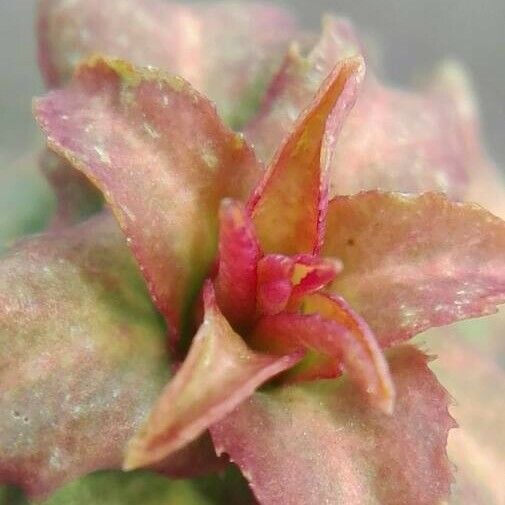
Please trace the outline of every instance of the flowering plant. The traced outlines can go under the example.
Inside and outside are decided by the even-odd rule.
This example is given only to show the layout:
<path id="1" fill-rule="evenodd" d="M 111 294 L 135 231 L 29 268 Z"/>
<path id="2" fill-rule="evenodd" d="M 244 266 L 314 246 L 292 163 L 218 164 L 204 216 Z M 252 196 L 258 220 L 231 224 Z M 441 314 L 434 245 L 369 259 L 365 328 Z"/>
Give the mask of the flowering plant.
<path id="1" fill-rule="evenodd" d="M 453 474 L 446 450 L 449 430 L 456 425 L 448 410 L 450 397 L 428 365 L 431 357 L 407 340 L 428 329 L 491 313 L 505 300 L 505 222 L 480 206 L 463 202 L 485 196 L 496 215 L 503 211 L 498 175 L 480 150 L 469 89 L 459 66 L 446 64 L 422 94 L 386 89 L 366 67 L 362 46 L 348 23 L 328 16 L 319 42 L 300 30 L 286 12 L 266 5 L 231 4 L 191 7 L 154 1 L 41 0 L 39 16 L 39 58 L 50 92 L 34 101 L 34 112 L 49 145 L 40 162 L 57 194 L 57 208 L 46 232 L 17 242 L 0 261 L 0 320 L 1 358 L 0 479 L 21 488 L 33 499 L 45 498 L 67 482 L 100 469 L 144 472 L 97 474 L 56 493 L 47 503 L 141 503 L 437 504 L 449 499 Z M 451 341 L 441 352 L 441 376 L 473 375 L 473 367 L 490 370 L 485 354 Z M 499 503 L 501 490 L 484 470 L 478 477 L 462 473 L 453 499 Z M 443 368 L 444 355 L 460 351 L 469 358 L 463 370 Z M 465 472 L 469 453 L 459 447 L 458 460 Z"/>

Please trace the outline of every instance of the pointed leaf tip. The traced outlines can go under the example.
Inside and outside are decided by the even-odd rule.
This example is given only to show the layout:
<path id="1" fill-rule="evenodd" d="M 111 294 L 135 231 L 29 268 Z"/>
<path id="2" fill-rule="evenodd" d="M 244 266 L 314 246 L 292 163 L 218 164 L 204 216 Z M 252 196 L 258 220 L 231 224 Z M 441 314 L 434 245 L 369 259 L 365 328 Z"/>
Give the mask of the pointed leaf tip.
<path id="1" fill-rule="evenodd" d="M 206 308 L 205 319 L 194 339 L 188 355 L 173 380 L 168 384 L 153 408 L 144 426 L 129 443 L 123 467 L 129 470 L 149 465 L 166 457 L 195 439 L 213 424 L 223 418 L 267 380 L 297 363 L 302 357 L 298 351 L 281 357 L 252 352 L 233 330 L 220 312 L 215 300 L 212 284 L 207 282 L 204 289 L 204 301 Z"/>
<path id="2" fill-rule="evenodd" d="M 305 112 L 301 114 L 291 133 L 287 136 L 279 149 L 262 181 L 253 194 L 249 203 L 261 246 L 268 253 L 292 254 L 317 252 L 321 244 L 326 214 L 328 192 L 327 181 L 327 171 L 330 158 L 330 147 L 335 141 L 346 116 L 356 100 L 359 86 L 364 74 L 364 62 L 360 56 L 339 62 L 321 86 L 316 96 Z"/>
<path id="3" fill-rule="evenodd" d="M 218 271 L 215 281 L 216 295 L 220 309 L 233 326 L 239 328 L 248 325 L 254 317 L 256 306 L 257 267 L 261 252 L 255 234 L 254 226 L 243 205 L 231 199 L 226 199 L 221 202 L 219 216 L 219 241 L 218 252 L 219 256 Z"/>

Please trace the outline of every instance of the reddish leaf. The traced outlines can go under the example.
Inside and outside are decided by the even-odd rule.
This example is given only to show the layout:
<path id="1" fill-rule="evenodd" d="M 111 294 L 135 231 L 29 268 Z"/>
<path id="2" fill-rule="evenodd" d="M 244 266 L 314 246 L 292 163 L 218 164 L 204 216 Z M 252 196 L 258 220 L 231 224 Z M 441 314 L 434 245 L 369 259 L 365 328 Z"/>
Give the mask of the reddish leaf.
<path id="1" fill-rule="evenodd" d="M 493 313 L 505 297 L 505 223 L 476 205 L 452 203 L 440 194 L 427 194 L 419 197 L 375 192 L 369 192 L 350 197 L 337 197 L 330 204 L 327 234 L 323 253 L 343 259 L 344 270 L 331 286 L 331 291 L 342 295 L 369 324 L 383 347 L 406 339 L 430 327 L 448 324 L 457 320 Z"/>
<path id="2" fill-rule="evenodd" d="M 98 469 L 119 467 L 125 443 L 139 425 L 167 378 L 169 361 L 165 348 L 165 330 L 160 324 L 123 238 L 111 217 L 100 216 L 77 227 L 41 236 L 24 242 L 4 256 L 0 264 L 0 407 L 0 481 L 21 485 L 30 496 L 45 494 L 64 482 Z"/>
<path id="3" fill-rule="evenodd" d="M 276 69 L 288 43 L 296 33 L 295 22 L 287 11 L 274 6 L 252 3 L 238 3 L 224 2 L 208 5 L 192 6 L 156 0 L 76 0 L 69 2 L 62 0 L 41 0 L 39 11 L 39 62 L 47 84 L 51 87 L 62 85 L 71 76 L 74 68 L 79 61 L 93 54 L 99 53 L 128 60 L 139 65 L 152 65 L 183 76 L 197 89 L 215 100 L 223 116 L 235 123 L 240 123 L 251 113 L 268 80 Z"/>
<path id="4" fill-rule="evenodd" d="M 391 414 L 394 407 L 394 388 L 386 361 L 372 333 L 364 322 L 347 307 L 338 300 L 324 295 L 317 294 L 308 297 L 302 302 L 306 315 L 291 313 L 282 313 L 277 315 L 262 317 L 255 328 L 252 341 L 258 348 L 285 354 L 301 347 L 312 350 L 327 357 L 333 365 L 333 377 L 339 377 L 343 365 L 351 378 L 366 395 L 372 404 L 386 413 Z M 309 355 L 309 362 L 300 364 L 300 370 L 303 378 L 311 377 L 329 377 L 328 360 L 315 359 Z M 297 370 L 293 369 L 289 376 L 290 381 L 297 379 Z"/>
<path id="5" fill-rule="evenodd" d="M 258 284 L 257 288 L 258 310 L 258 315 L 275 315 L 287 308 L 289 304 L 294 304 L 304 296 L 318 291 L 336 278 L 342 267 L 341 261 L 312 255 L 302 254 L 289 257 L 276 254 L 271 254 L 263 257 L 258 264 Z"/>
<path id="6" fill-rule="evenodd" d="M 210 103 L 179 78 L 172 78 L 151 69 L 137 69 L 124 62 L 95 59 L 80 67 L 69 88 L 51 93 L 35 102 L 35 113 L 48 138 L 49 146 L 97 184 L 114 211 L 146 278 L 155 303 L 173 326 L 180 328 L 181 315 L 186 312 L 216 253 L 217 217 L 219 202 L 224 197 L 245 198 L 258 170 L 253 154 L 243 140 L 223 126 Z"/>
<path id="7" fill-rule="evenodd" d="M 321 293 L 317 293 L 305 297 L 302 301 L 302 311 L 306 314 L 317 314 L 346 328 L 348 333 L 343 356 L 344 365 L 350 375 L 370 397 L 371 403 L 387 413 L 392 413 L 395 400 L 395 391 L 384 356 L 381 351 L 375 336 L 367 324 L 342 298 Z"/>
<path id="8" fill-rule="evenodd" d="M 451 197 L 462 198 L 466 194 L 470 173 L 476 164 L 476 158 L 469 151 L 460 105 L 452 99 L 453 91 L 448 95 L 435 92 L 431 89 L 418 92 L 410 92 L 383 87 L 369 72 L 355 106 L 351 112 L 331 153 L 333 157 L 329 168 L 330 194 L 351 194 L 370 189 L 416 192 L 435 190 L 447 191 Z M 256 117 L 246 129 L 246 136 L 255 146 L 261 159 L 268 160 L 274 149 L 292 127 L 296 116 L 310 103 L 320 84 L 332 70 L 335 64 L 348 55 L 363 52 L 350 24 L 332 18 L 328 18 L 320 41 L 305 59 L 292 51 L 271 86 L 265 104 Z"/>
<path id="9" fill-rule="evenodd" d="M 220 212 L 219 259 L 218 271 L 215 281 L 216 295 L 219 307 L 227 319 L 233 324 L 240 327 L 249 323 L 254 317 L 256 310 L 257 264 L 261 254 L 252 223 L 244 208 L 239 204 L 230 200 L 224 200 L 221 205 Z"/>
<path id="10" fill-rule="evenodd" d="M 309 107 L 298 119 L 292 131 L 285 139 L 275 156 L 262 182 L 255 191 L 250 202 L 251 211 L 260 243 L 265 252 L 286 254 L 309 253 L 317 252 L 321 242 L 324 220 L 327 204 L 327 171 L 329 160 L 328 151 L 332 146 L 345 118 L 352 107 L 357 93 L 357 89 L 364 73 L 364 65 L 360 58 L 343 61 L 337 65 L 322 85 Z M 325 134 L 327 124 L 329 133 Z"/>
<path id="11" fill-rule="evenodd" d="M 286 55 L 283 64 L 272 81 L 265 95 L 261 108 L 253 119 L 246 125 L 245 134 L 255 147 L 256 153 L 263 161 L 269 162 L 280 144 L 289 133 L 298 117 L 305 108 L 309 106 L 320 86 L 338 62 L 362 53 L 361 45 L 354 32 L 350 23 L 343 19 L 326 16 L 323 23 L 323 35 L 315 47 L 304 57 L 298 44 L 293 44 Z"/>
<path id="12" fill-rule="evenodd" d="M 293 287 L 292 278 L 294 271 L 294 262 L 292 258 L 281 255 L 269 254 L 264 257 L 259 261 L 257 269 L 258 278 L 257 289 L 257 310 L 259 315 L 270 315 L 277 314 L 285 309 L 292 294 Z"/>
<path id="13" fill-rule="evenodd" d="M 278 504 L 289 505 L 319 505 L 323 503 L 350 505 L 367 503 L 419 505 L 437 505 L 448 496 L 451 480 L 450 467 L 445 450 L 448 431 L 454 424 L 447 411 L 448 396 L 427 367 L 427 358 L 414 348 L 402 347 L 391 352 L 389 362 L 398 394 L 396 415 L 386 416 L 367 406 L 358 390 L 346 380 L 318 381 L 309 384 L 282 388 L 266 393 L 257 393 L 210 430 L 219 453 L 225 452 L 238 464 L 262 505 Z"/>
<path id="14" fill-rule="evenodd" d="M 220 312 L 215 302 L 211 286 L 207 284 L 204 295 L 205 303 L 205 319 L 193 342 L 187 357 L 174 379 L 169 383 L 154 407 L 145 425 L 130 442 L 124 466 L 128 469 L 134 469 L 161 460 L 190 442 L 202 433 L 210 426 L 224 417 L 238 405 L 252 394 L 262 384 L 273 376 L 294 365 L 301 357 L 301 353 L 294 353 L 281 357 L 262 355 L 249 350 L 241 338 L 234 332 Z"/>

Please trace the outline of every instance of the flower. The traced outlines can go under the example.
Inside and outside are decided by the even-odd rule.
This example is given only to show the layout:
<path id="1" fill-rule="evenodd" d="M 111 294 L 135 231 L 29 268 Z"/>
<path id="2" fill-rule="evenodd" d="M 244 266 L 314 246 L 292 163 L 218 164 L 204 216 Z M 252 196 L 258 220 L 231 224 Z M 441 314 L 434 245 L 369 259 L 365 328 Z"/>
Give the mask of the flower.
<path id="1" fill-rule="evenodd" d="M 34 112 L 56 157 L 44 159 L 54 164 L 60 203 L 52 231 L 19 243 L 0 262 L 0 330 L 7 352 L 2 359 L 3 411 L 12 413 L 2 418 L 0 476 L 34 496 L 46 494 L 68 480 L 97 469 L 144 467 L 176 477 L 197 475 L 226 466 L 225 454 L 241 469 L 259 503 L 438 503 L 449 496 L 452 474 L 446 451 L 448 431 L 455 424 L 448 412 L 449 396 L 428 367 L 429 357 L 405 341 L 429 328 L 494 312 L 505 294 L 505 222 L 476 205 L 458 202 L 474 185 L 468 159 L 455 147 L 470 129 L 459 109 L 441 107 L 439 98 L 409 96 L 382 90 L 359 56 L 341 58 L 340 22 L 329 19 L 322 40 L 305 60 L 292 47 L 256 118 L 245 127 L 246 138 L 254 139 L 267 166 L 265 170 L 248 141 L 225 125 L 210 102 L 183 79 L 151 67 L 142 68 L 120 59 L 95 56 L 80 64 L 69 83 L 34 101 Z M 195 64 L 197 36 L 186 59 L 184 36 L 173 39 L 183 48 L 165 52 L 172 42 L 158 46 L 122 44 L 115 36 L 126 18 L 116 18 L 110 28 L 90 16 L 94 2 L 42 2 L 41 60 L 50 84 L 67 82 L 69 58 L 64 46 L 54 42 L 56 21 L 75 8 L 94 35 L 70 28 L 62 40 L 82 41 L 103 50 L 121 51 L 184 71 L 215 97 L 224 96 L 220 111 L 235 110 L 225 101 L 236 94 L 223 90 Z M 139 23 L 131 30 L 141 41 L 155 33 L 149 28 L 169 15 L 203 25 L 210 21 L 185 8 L 141 1 Z M 69 164 L 98 187 L 109 207 L 80 224 L 81 207 L 97 197 L 86 182 L 74 180 Z M 371 129 L 366 144 L 361 143 L 369 110 L 377 110 L 370 118 L 394 134 L 385 139 L 382 128 Z M 238 72 L 230 72 L 231 81 L 252 67 L 249 58 L 239 58 Z M 440 193 L 404 194 L 399 189 L 415 192 L 445 188 L 453 199 Z M 406 145 L 397 140 L 400 126 L 414 139 Z M 352 177 L 382 181 L 370 190 Z M 118 12 L 128 17 L 130 3 L 117 1 Z M 344 47 L 358 46 L 347 29 Z M 419 111 L 427 112 L 425 120 L 409 125 Z M 352 194 L 337 195 L 339 180 Z M 485 167 L 477 148 L 471 161 Z M 197 44 L 203 55 L 213 48 Z M 370 161 L 374 151 L 384 162 Z"/>

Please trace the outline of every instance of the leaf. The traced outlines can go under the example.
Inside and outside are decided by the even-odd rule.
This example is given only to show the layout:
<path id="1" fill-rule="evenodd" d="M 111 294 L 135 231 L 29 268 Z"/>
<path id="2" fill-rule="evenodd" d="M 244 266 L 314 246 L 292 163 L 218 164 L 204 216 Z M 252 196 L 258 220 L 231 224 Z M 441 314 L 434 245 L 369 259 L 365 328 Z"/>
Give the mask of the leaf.
<path id="1" fill-rule="evenodd" d="M 307 109 L 301 114 L 291 132 L 287 135 L 275 156 L 262 182 L 256 189 L 249 203 L 253 219 L 261 246 L 266 253 L 292 254 L 317 252 L 320 247 L 327 204 L 327 171 L 329 160 L 327 153 L 338 134 L 344 120 L 355 101 L 359 84 L 363 77 L 365 67 L 361 58 L 345 60 L 337 65 L 321 86 L 316 96 Z M 329 134 L 325 133 L 327 125 Z"/>
<path id="2" fill-rule="evenodd" d="M 271 254 L 263 257 L 258 263 L 257 268 L 258 284 L 257 289 L 258 315 L 272 315 L 280 313 L 290 304 L 295 304 L 306 295 L 318 291 L 335 279 L 342 269 L 341 261 L 329 258 L 321 258 L 320 256 L 303 254 L 290 257 L 276 254 Z"/>
<path id="3" fill-rule="evenodd" d="M 458 61 L 449 60 L 441 63 L 436 69 L 428 87 L 428 92 L 451 107 L 454 112 L 455 126 L 459 128 L 460 136 L 458 147 L 463 156 L 467 166 L 468 182 L 463 200 L 479 203 L 501 218 L 505 218 L 505 182 L 500 171 L 488 157 L 482 144 L 477 103 L 470 76 L 465 67 Z"/>
<path id="4" fill-rule="evenodd" d="M 254 329 L 252 342 L 261 349 L 286 353 L 301 347 L 311 350 L 330 359 L 333 364 L 334 373 L 328 377 L 338 377 L 341 373 L 342 366 L 372 404 L 387 414 L 392 414 L 394 406 L 394 389 L 387 363 L 373 334 L 366 325 L 349 309 L 337 299 L 325 295 L 318 294 L 307 297 L 302 306 L 309 306 L 306 314 L 284 313 L 261 318 Z M 327 360 L 315 359 L 310 355 L 306 363 L 300 363 L 300 370 L 304 379 L 309 375 L 313 377 L 327 377 Z M 297 380 L 297 369 L 292 369 L 288 376 L 290 381 Z"/>
<path id="5" fill-rule="evenodd" d="M 52 497 L 40 505 L 190 505 L 252 505 L 256 503 L 245 481 L 236 468 L 230 465 L 226 471 L 218 475 L 203 478 L 180 481 L 172 481 L 147 471 L 125 472 L 113 471 L 97 472 L 71 483 L 55 493 Z"/>
<path id="6" fill-rule="evenodd" d="M 331 284 L 331 291 L 342 296 L 369 324 L 383 348 L 402 341 L 433 326 L 442 326 L 458 320 L 493 313 L 499 303 L 503 302 L 505 294 L 505 223 L 480 207 L 471 204 L 451 203 L 442 195 L 431 193 L 420 196 L 409 196 L 391 193 L 369 192 L 350 197 L 338 197 L 330 203 L 327 232 L 323 254 L 340 258 L 344 265 L 343 273 Z"/>
<path id="7" fill-rule="evenodd" d="M 432 352 L 436 352 L 438 358 L 434 363 L 432 368 L 456 402 L 451 410 L 459 425 L 458 429 L 452 431 L 449 437 L 448 450 L 450 458 L 456 468 L 451 505 L 499 505 L 505 501 L 505 486 L 502 477 L 505 471 L 504 457 L 505 453 L 505 433 L 503 429 L 505 422 L 505 372 L 489 357 L 480 352 L 473 346 L 461 341 L 461 333 L 468 322 L 451 327 L 429 332 L 417 339 Z M 487 337 L 485 333 L 479 332 L 475 337 Z M 503 340 L 503 325 L 500 339 Z"/>
<path id="8" fill-rule="evenodd" d="M 323 33 L 320 40 L 309 52 L 305 57 L 303 53 L 303 47 L 296 43 L 291 45 L 285 57 L 282 65 L 271 82 L 266 92 L 260 108 L 257 113 L 245 127 L 246 138 L 251 141 L 259 158 L 265 162 L 269 162 L 280 144 L 292 129 L 298 117 L 310 104 L 321 85 L 337 64 L 343 60 L 363 53 L 360 42 L 357 37 L 352 26 L 347 20 L 328 15 L 323 18 Z"/>
<path id="9" fill-rule="evenodd" d="M 269 392 L 257 393 L 210 430 L 219 453 L 226 452 L 241 469 L 262 505 L 278 504 L 289 505 L 319 505 L 323 503 L 350 505 L 368 503 L 418 505 L 437 505 L 448 496 L 451 480 L 450 466 L 445 452 L 448 430 L 455 425 L 447 411 L 448 395 L 428 369 L 426 356 L 411 347 L 400 347 L 389 353 L 389 363 L 397 390 L 397 407 L 395 416 L 386 416 L 366 405 L 359 390 L 344 378 L 276 389 Z"/>
<path id="10" fill-rule="evenodd" d="M 207 284 L 204 292 L 205 310 L 205 319 L 193 341 L 187 357 L 174 378 L 166 387 L 152 410 L 146 423 L 130 442 L 123 467 L 130 470 L 144 466 L 162 459 L 181 448 L 201 434 L 210 426 L 221 419 L 252 394 L 261 385 L 273 376 L 293 366 L 301 357 L 299 352 L 280 357 L 260 354 L 249 350 L 239 335 L 234 332 L 217 307 L 211 285 Z"/>
<path id="11" fill-rule="evenodd" d="M 77 63 L 93 54 L 99 53 L 128 60 L 143 66 L 151 65 L 182 76 L 191 82 L 193 86 L 216 102 L 221 114 L 237 127 L 254 111 L 266 85 L 276 69 L 288 44 L 297 33 L 296 23 L 288 11 L 274 6 L 251 2 L 245 3 L 222 2 L 209 5 L 192 6 L 157 0 L 76 0 L 69 2 L 62 0 L 40 0 L 38 21 L 39 63 L 48 87 L 60 86 L 70 78 Z"/>
<path id="12" fill-rule="evenodd" d="M 48 150 L 45 150 L 40 157 L 40 163 L 42 171 L 50 183 L 57 197 L 57 207 L 55 215 L 52 217 L 51 226 L 54 228 L 76 224 L 80 222 L 101 210 L 103 202 L 101 194 L 91 182 L 81 173 L 76 170 L 66 161 Z"/>
<path id="13" fill-rule="evenodd" d="M 477 159 L 471 151 L 475 143 L 469 144 L 464 120 L 461 116 L 461 106 L 450 96 L 427 89 L 408 91 L 385 87 L 369 70 L 355 105 L 331 151 L 332 159 L 328 168 L 330 195 L 354 194 L 363 190 L 376 189 L 417 193 L 434 190 L 447 192 L 451 198 L 462 199 L 467 195 L 470 174 L 481 165 L 482 155 Z M 261 160 L 269 160 L 275 147 L 293 127 L 296 116 L 309 105 L 319 86 L 339 61 L 348 56 L 364 52 L 351 24 L 328 16 L 324 25 L 321 39 L 305 58 L 298 51 L 291 51 L 267 93 L 267 98 L 257 115 L 245 129 L 246 137 L 255 147 Z"/>
<path id="14" fill-rule="evenodd" d="M 37 156 L 29 153 L 18 160 L 10 166 L 0 169 L 0 253 L 12 245 L 16 240 L 22 236 L 39 231 L 45 227 L 49 222 L 55 206 L 53 195 L 49 186 L 39 170 Z"/>
<path id="15" fill-rule="evenodd" d="M 169 361 L 165 347 L 165 330 L 151 304 L 138 271 L 121 235 L 110 216 L 101 215 L 79 226 L 25 240 L 3 257 L 0 263 L 0 452 L 0 481 L 21 486 L 31 496 L 44 495 L 65 482 L 97 469 L 120 467 L 125 443 L 137 428 L 167 378 Z"/>
<path id="16" fill-rule="evenodd" d="M 154 302 L 173 328 L 180 330 L 195 295 L 199 290 L 216 252 L 219 202 L 223 197 L 245 198 L 258 170 L 254 155 L 241 138 L 222 125 L 211 104 L 182 80 L 151 69 L 137 69 L 124 62 L 95 58 L 79 68 L 72 83 L 66 89 L 52 92 L 35 102 L 35 114 L 48 138 L 49 147 L 81 171 L 99 187 L 113 210 L 145 276 Z"/>
<path id="17" fill-rule="evenodd" d="M 218 270 L 215 281 L 216 297 L 221 311 L 234 327 L 246 326 L 254 318 L 256 310 L 257 266 L 261 253 L 252 222 L 242 205 L 231 200 L 224 200 L 221 204 L 220 210 L 219 243 L 219 253 Z"/>

